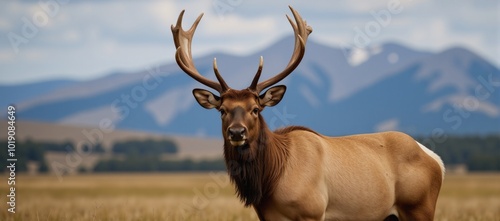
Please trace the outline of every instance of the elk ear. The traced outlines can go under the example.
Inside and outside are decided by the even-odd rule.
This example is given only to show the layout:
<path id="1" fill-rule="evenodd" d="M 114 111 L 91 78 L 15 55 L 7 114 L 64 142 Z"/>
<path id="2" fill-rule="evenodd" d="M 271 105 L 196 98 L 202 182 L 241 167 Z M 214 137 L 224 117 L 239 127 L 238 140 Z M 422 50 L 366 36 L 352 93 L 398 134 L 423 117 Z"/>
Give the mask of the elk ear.
<path id="1" fill-rule="evenodd" d="M 202 89 L 194 89 L 193 92 L 193 94 L 198 103 L 203 107 L 207 109 L 217 108 L 220 106 L 221 102 L 220 98 L 209 91 Z"/>
<path id="2" fill-rule="evenodd" d="M 283 97 L 286 91 L 286 86 L 284 85 L 277 85 L 279 86 L 275 86 L 269 89 L 263 94 L 259 96 L 259 101 L 261 105 L 266 106 L 273 106 L 279 103 Z"/>

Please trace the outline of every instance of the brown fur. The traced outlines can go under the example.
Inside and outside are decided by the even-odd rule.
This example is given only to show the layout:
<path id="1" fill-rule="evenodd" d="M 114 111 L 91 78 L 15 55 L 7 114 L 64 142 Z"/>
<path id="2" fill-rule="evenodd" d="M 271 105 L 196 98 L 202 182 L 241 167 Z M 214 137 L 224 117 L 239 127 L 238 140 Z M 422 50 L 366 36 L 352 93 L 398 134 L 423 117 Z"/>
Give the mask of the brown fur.
<path id="1" fill-rule="evenodd" d="M 282 173 L 288 157 L 288 152 L 287 148 L 289 140 L 280 133 L 272 133 L 268 128 L 263 118 L 259 114 L 260 132 L 258 138 L 243 146 L 238 147 L 234 147 L 226 141 L 224 145 L 224 156 L 226 164 L 231 180 L 235 185 L 239 197 L 245 204 L 245 206 L 256 205 L 260 204 L 261 200 L 268 198 L 273 193 L 277 183 Z"/>
<path id="2" fill-rule="evenodd" d="M 315 131 L 309 128 L 302 126 L 290 126 L 282 128 L 276 130 L 275 133 L 278 134 L 286 134 L 293 131 L 297 130 L 301 130 L 306 131 L 313 133 L 317 135 L 321 135 Z"/>
<path id="3" fill-rule="evenodd" d="M 293 55 L 289 63 L 283 71 L 268 80 L 258 83 L 262 71 L 263 61 L 261 56 L 259 68 L 250 87 L 244 90 L 230 89 L 220 75 L 214 59 L 214 72 L 219 83 L 207 79 L 196 70 L 190 53 L 192 36 L 201 18 L 201 14 L 187 32 L 181 28 L 183 12 L 178 17 L 177 24 L 171 28 L 177 50 L 176 60 L 179 65 L 189 76 L 219 92 L 221 97 L 202 89 L 193 89 L 193 94 L 201 106 L 208 109 L 216 108 L 221 112 L 222 128 L 224 139 L 224 155 L 231 181 L 235 184 L 237 193 L 246 206 L 253 206 L 260 220 L 387 220 L 395 218 L 402 220 L 432 220 L 437 199 L 444 175 L 444 165 L 437 155 L 405 134 L 394 132 L 349 136 L 336 138 L 323 136 L 305 127 L 295 126 L 280 129 L 273 133 L 269 130 L 260 113 L 265 106 L 274 106 L 280 102 L 286 90 L 286 86 L 280 85 L 269 88 L 290 74 L 297 66 L 305 53 L 305 43 L 312 30 L 294 9 L 290 7 L 295 19 L 295 23 L 289 18 L 295 33 L 295 45 Z M 260 93 L 267 88 L 266 92 Z"/>
<path id="4" fill-rule="evenodd" d="M 224 156 L 231 182 L 235 185 L 238 197 L 247 206 L 253 206 L 260 220 L 322 220 L 327 219 L 382 220 L 396 213 L 400 220 L 432 220 L 436 202 L 443 176 L 443 168 L 439 157 L 430 155 L 421 149 L 416 141 L 407 135 L 395 132 L 338 137 L 327 137 L 303 126 L 292 126 L 279 129 L 274 132 L 270 131 L 260 113 L 264 108 L 255 92 L 248 90 L 231 90 L 221 94 L 219 110 L 225 110 L 222 119 L 222 130 L 224 138 Z M 233 126 L 246 128 L 246 142 L 241 146 L 235 146 L 231 143 L 227 130 Z M 255 106 L 259 108 L 259 113 L 254 113 Z"/>
<path id="5" fill-rule="evenodd" d="M 224 139 L 224 156 L 230 178 L 241 201 L 247 206 L 253 206 L 261 220 L 279 218 L 286 214 L 287 218 L 302 217 L 308 213 L 319 215 L 313 219 L 321 219 L 320 213 L 326 216 L 321 207 L 326 204 L 316 197 L 326 194 L 332 197 L 330 193 L 318 192 L 321 176 L 326 176 L 333 183 L 326 183 L 327 187 L 346 188 L 353 185 L 348 182 L 360 184 L 371 179 L 377 182 L 394 180 L 395 186 L 380 186 L 385 194 L 373 196 L 387 202 L 391 194 L 395 194 L 395 202 L 400 218 L 404 220 L 420 217 L 424 219 L 432 218 L 436 199 L 439 192 L 441 172 L 431 158 L 422 151 L 411 137 L 401 133 L 386 133 L 332 138 L 321 135 L 311 129 L 300 126 L 290 126 L 271 132 L 260 114 L 254 118 L 250 113 L 252 108 L 257 105 L 262 109 L 257 94 L 249 90 L 229 90 L 221 96 L 221 109 L 231 113 L 238 108 L 245 111 L 222 119 Z M 243 125 L 248 129 L 248 142 L 242 146 L 232 146 L 224 132 L 232 124 Z M 424 183 L 418 187 L 413 184 L 417 181 L 411 178 L 396 179 L 399 176 L 408 174 L 407 167 L 428 175 L 420 178 L 418 182 Z M 302 196 L 299 202 L 287 202 L 287 199 L 293 199 L 293 192 L 305 187 L 309 188 L 309 194 Z M 381 168 L 385 168 L 387 178 L 380 177 Z M 279 211 L 285 204 L 288 209 L 300 206 L 291 210 Z M 338 199 L 346 200 L 344 194 L 349 194 L 342 192 Z M 420 188 L 429 188 L 429 194 L 421 194 L 426 191 Z M 374 170 L 374 174 L 368 175 L 369 170 Z M 361 204 L 360 198 L 353 201 Z M 367 167 L 366 163 L 377 163 Z M 358 196 L 368 197 L 363 193 Z M 325 171 L 336 171 L 332 174 Z M 415 190 L 408 190 L 409 186 Z M 382 215 L 386 212 L 379 211 Z M 392 188 L 395 192 L 391 193 Z"/>
<path id="6" fill-rule="evenodd" d="M 258 134 L 257 138 L 250 141 L 249 143 L 239 147 L 233 147 L 225 138 L 224 149 L 224 155 L 225 161 L 231 180 L 235 185 L 238 196 L 245 204 L 245 206 L 255 205 L 259 205 L 263 199 L 269 198 L 274 191 L 288 159 L 288 151 L 287 147 L 290 146 L 289 140 L 286 135 L 292 131 L 301 130 L 308 131 L 317 134 L 316 132 L 308 128 L 300 126 L 292 126 L 281 128 L 272 133 L 263 118 L 259 113 L 257 126 L 259 127 L 254 129 Z M 257 101 L 258 97 L 255 92 L 247 89 L 242 91 L 232 90 L 225 92 L 221 97 L 222 102 L 229 100 L 252 100 Z M 252 134 L 252 130 L 248 133 Z"/>
<path id="7" fill-rule="evenodd" d="M 244 100 L 252 98 L 258 98 L 259 95 L 253 91 L 252 91 L 248 89 L 242 90 L 237 90 L 231 89 L 223 93 L 221 96 L 222 101 L 226 100 L 224 99 L 240 100 Z"/>

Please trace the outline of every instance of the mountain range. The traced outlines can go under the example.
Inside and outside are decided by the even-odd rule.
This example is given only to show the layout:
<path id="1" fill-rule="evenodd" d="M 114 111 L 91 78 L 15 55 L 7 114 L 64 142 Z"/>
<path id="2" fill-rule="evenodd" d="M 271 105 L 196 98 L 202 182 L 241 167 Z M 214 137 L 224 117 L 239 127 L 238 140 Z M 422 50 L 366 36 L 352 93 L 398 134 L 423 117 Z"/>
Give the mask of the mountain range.
<path id="1" fill-rule="evenodd" d="M 363 48 L 336 48 L 309 40 L 306 53 L 299 67 L 289 76 L 280 83 L 287 85 L 287 92 L 281 103 L 274 107 L 269 107 L 262 113 L 271 129 L 289 125 L 304 125 L 326 135 L 339 135 L 390 130 L 399 130 L 414 135 L 431 135 L 437 133 L 462 134 L 477 134 L 500 133 L 500 69 L 476 54 L 464 48 L 456 47 L 438 52 L 419 51 L 400 44 L 390 43 Z M 86 81 L 58 80 L 11 86 L 0 86 L 0 94 L 10 94 L 0 98 L 1 108 L 14 103 L 17 108 L 18 119 L 95 127 L 108 127 L 182 135 L 220 137 L 220 120 L 217 110 L 205 110 L 197 104 L 191 93 L 193 88 L 206 88 L 183 73 L 174 61 L 166 64 L 152 66 L 140 71 L 125 73 L 113 73 L 97 79 Z M 287 37 L 260 51 L 244 56 L 216 53 L 198 57 L 194 60 L 199 72 L 211 79 L 215 79 L 212 67 L 213 57 L 217 58 L 219 70 L 230 86 L 237 89 L 247 88 L 257 69 L 259 56 L 264 56 L 263 81 L 284 69 L 292 52 L 294 41 L 293 37 Z"/>

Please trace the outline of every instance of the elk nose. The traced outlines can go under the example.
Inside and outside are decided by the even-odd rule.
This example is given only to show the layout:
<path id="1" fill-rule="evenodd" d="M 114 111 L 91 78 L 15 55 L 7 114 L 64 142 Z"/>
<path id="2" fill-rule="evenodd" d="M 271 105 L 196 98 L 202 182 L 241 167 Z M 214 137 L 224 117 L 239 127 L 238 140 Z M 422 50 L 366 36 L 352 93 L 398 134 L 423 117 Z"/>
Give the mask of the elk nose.
<path id="1" fill-rule="evenodd" d="M 243 138 L 245 135 L 246 129 L 243 127 L 235 127 L 233 128 L 229 128 L 228 130 L 229 138 L 232 140 L 243 140 Z"/>

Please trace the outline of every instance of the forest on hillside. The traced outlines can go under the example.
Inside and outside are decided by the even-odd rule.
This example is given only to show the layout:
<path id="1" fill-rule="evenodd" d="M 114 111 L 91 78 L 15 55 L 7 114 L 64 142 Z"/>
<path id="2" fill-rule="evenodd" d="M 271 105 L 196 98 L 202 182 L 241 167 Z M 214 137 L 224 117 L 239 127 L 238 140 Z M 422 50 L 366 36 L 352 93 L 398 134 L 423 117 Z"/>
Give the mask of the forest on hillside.
<path id="1" fill-rule="evenodd" d="M 94 153 L 103 155 L 106 154 L 112 156 L 100 159 L 91 171 L 80 168 L 81 172 L 135 172 L 158 171 L 166 172 L 173 171 L 216 171 L 225 170 L 225 165 L 223 159 L 211 160 L 174 159 L 179 147 L 174 142 L 169 140 L 131 140 L 115 143 L 110 150 L 106 151 L 100 144 L 93 147 L 82 147 L 87 149 L 82 151 L 91 151 Z M 423 137 L 417 138 L 417 140 L 428 147 L 439 155 L 446 165 L 466 165 L 467 169 L 471 171 L 500 171 L 500 135 L 489 135 L 487 136 L 449 136 L 444 140 L 433 140 Z M 27 171 L 27 162 L 38 162 L 38 172 L 45 172 L 49 171 L 48 164 L 45 159 L 45 155 L 48 151 L 69 153 L 76 150 L 74 146 L 71 142 L 58 143 L 40 142 L 29 140 L 23 142 L 17 142 L 15 155 L 17 159 L 16 168 L 19 171 Z M 0 161 L 0 171 L 5 171 L 7 164 L 6 160 Z M 7 160 L 8 150 L 0 151 L 0 158 Z M 173 156 L 166 160 L 163 156 Z M 2 141 L 6 147 L 7 141 Z"/>
<path id="2" fill-rule="evenodd" d="M 463 164 L 467 166 L 468 170 L 475 171 L 500 171 L 500 135 L 489 135 L 487 136 L 450 136 L 443 140 L 435 139 L 434 140 L 427 138 L 417 138 L 417 140 L 438 154 L 446 165 L 454 165 Z M 431 140 L 432 144 L 428 145 L 429 140 Z"/>

